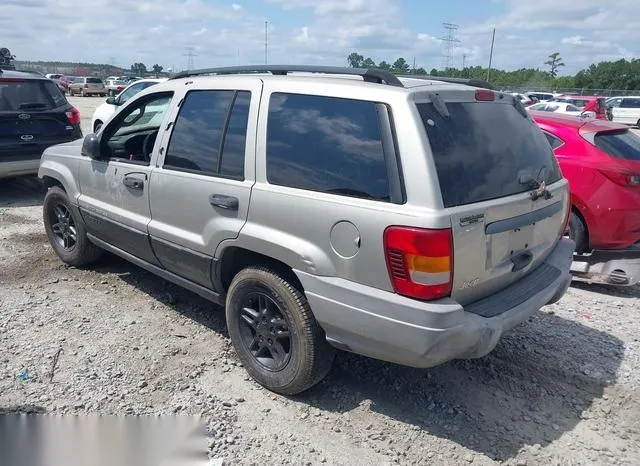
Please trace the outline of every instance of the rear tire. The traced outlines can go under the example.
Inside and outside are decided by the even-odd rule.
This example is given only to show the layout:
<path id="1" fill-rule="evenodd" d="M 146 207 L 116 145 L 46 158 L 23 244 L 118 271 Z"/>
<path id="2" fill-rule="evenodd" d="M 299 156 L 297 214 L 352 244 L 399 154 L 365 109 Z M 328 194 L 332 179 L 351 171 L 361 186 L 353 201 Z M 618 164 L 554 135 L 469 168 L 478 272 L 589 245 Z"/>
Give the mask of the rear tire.
<path id="1" fill-rule="evenodd" d="M 572 211 L 570 215 L 569 226 L 569 237 L 576 243 L 575 252 L 580 254 L 584 253 L 588 251 L 588 237 L 586 227 L 580 217 L 573 211 Z"/>
<path id="2" fill-rule="evenodd" d="M 305 295 L 281 275 L 265 267 L 247 267 L 234 277 L 228 291 L 226 303 L 226 315 L 228 330 L 237 354 L 249 374 L 259 383 L 271 391 L 286 395 L 294 395 L 306 390 L 320 381 L 330 370 L 336 350 L 327 343 L 324 332 L 315 320 Z"/>
<path id="3" fill-rule="evenodd" d="M 67 264 L 78 267 L 86 265 L 98 259 L 104 251 L 89 241 L 82 219 L 77 216 L 69 201 L 66 191 L 57 186 L 53 186 L 48 190 L 43 203 L 43 217 L 46 234 L 52 247 L 60 259 Z"/>

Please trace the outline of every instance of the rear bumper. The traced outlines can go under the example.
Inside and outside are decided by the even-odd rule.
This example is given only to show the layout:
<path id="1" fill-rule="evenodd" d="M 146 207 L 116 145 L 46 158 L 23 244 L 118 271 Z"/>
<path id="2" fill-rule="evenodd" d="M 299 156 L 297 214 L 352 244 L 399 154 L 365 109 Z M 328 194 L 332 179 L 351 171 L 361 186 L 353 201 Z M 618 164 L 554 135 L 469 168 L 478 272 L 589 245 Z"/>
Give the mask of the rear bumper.
<path id="1" fill-rule="evenodd" d="M 4 178 L 27 175 L 33 175 L 37 174 L 40 162 L 41 155 L 36 155 L 33 159 L 29 159 L 16 161 L 0 161 L 0 178 Z"/>
<path id="2" fill-rule="evenodd" d="M 433 302 L 423 302 L 403 297 L 394 293 L 331 277 L 320 277 L 296 271 L 316 318 L 325 331 L 329 342 L 339 348 L 371 357 L 414 367 L 430 367 L 453 359 L 482 357 L 492 351 L 502 334 L 525 320 L 545 305 L 558 301 L 566 291 L 571 281 L 570 269 L 574 245 L 571 240 L 562 238 L 541 266 L 556 269 L 553 280 L 541 288 L 535 273 L 531 273 L 512 285 L 492 296 L 491 300 L 498 306 L 507 303 L 508 307 L 490 317 L 485 317 L 469 311 L 452 299 L 445 299 Z"/>

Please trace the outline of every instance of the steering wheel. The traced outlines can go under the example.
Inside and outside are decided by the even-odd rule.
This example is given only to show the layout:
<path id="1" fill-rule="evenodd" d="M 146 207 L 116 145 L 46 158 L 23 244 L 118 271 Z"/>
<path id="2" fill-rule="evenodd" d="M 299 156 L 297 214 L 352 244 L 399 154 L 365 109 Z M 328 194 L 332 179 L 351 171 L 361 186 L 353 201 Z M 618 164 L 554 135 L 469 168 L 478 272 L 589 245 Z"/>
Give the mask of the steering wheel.
<path id="1" fill-rule="evenodd" d="M 159 130 L 156 130 L 146 136 L 143 142 L 142 148 L 143 154 L 145 161 L 150 161 L 153 149 Z"/>

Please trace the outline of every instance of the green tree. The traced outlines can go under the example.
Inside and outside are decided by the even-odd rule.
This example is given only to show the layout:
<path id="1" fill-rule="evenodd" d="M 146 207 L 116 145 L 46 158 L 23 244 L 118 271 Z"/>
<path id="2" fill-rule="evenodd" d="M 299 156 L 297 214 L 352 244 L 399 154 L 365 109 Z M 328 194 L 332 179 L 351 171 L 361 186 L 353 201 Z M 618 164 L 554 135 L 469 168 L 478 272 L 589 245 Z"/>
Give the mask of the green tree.
<path id="1" fill-rule="evenodd" d="M 135 63 L 131 66 L 131 70 L 136 76 L 140 76 L 143 77 L 147 72 L 147 68 L 145 64 L 143 63 Z"/>
<path id="2" fill-rule="evenodd" d="M 362 67 L 362 63 L 364 59 L 365 58 L 361 55 L 355 52 L 353 52 L 347 57 L 347 61 L 350 67 L 357 68 L 358 68 Z"/>
<path id="3" fill-rule="evenodd" d="M 376 68 L 376 63 L 369 57 L 362 61 L 362 62 L 361 66 L 364 68 Z"/>
<path id="4" fill-rule="evenodd" d="M 409 70 L 409 65 L 404 58 L 400 57 L 393 63 L 392 67 L 392 71 L 396 73 L 407 73 Z"/>
<path id="5" fill-rule="evenodd" d="M 385 61 L 383 60 L 376 66 L 380 69 L 385 70 L 391 70 L 391 65 Z"/>
<path id="6" fill-rule="evenodd" d="M 559 52 L 555 52 L 548 56 L 549 60 L 543 63 L 550 67 L 550 74 L 552 78 L 555 78 L 557 75 L 559 67 L 564 67 L 565 65 L 563 62 Z"/>
<path id="7" fill-rule="evenodd" d="M 163 70 L 163 66 L 162 66 L 158 64 L 154 64 L 152 68 L 154 73 L 155 73 L 156 78 L 159 77 L 160 74 Z"/>

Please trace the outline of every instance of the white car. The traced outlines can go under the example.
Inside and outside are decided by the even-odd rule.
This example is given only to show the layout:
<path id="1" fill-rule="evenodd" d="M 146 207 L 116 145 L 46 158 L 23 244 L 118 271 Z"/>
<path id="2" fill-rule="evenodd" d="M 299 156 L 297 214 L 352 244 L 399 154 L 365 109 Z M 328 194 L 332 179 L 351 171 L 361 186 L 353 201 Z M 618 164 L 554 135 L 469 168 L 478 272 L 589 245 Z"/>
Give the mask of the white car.
<path id="1" fill-rule="evenodd" d="M 530 91 L 532 92 L 525 92 L 525 94 L 524 95 L 530 98 L 535 98 L 540 103 L 546 102 L 560 95 L 561 94 L 557 94 L 546 92 Z"/>
<path id="2" fill-rule="evenodd" d="M 559 102 L 547 102 L 545 103 L 540 103 L 529 106 L 526 110 L 535 111 L 541 111 L 558 113 L 582 117 L 587 118 L 595 118 L 597 113 L 590 111 L 582 111 L 577 107 L 569 103 Z"/>
<path id="3" fill-rule="evenodd" d="M 107 98 L 106 102 L 100 105 L 95 111 L 92 118 L 91 128 L 94 133 L 97 133 L 104 123 L 112 117 L 122 105 L 139 92 L 149 87 L 167 80 L 167 78 L 162 78 L 158 79 L 144 79 L 131 84 L 115 97 L 111 97 Z"/>
<path id="4" fill-rule="evenodd" d="M 616 122 L 640 127 L 640 96 L 622 96 L 620 97 L 615 97 L 607 99 L 606 103 L 607 107 L 611 108 L 612 117 L 612 121 Z"/>

